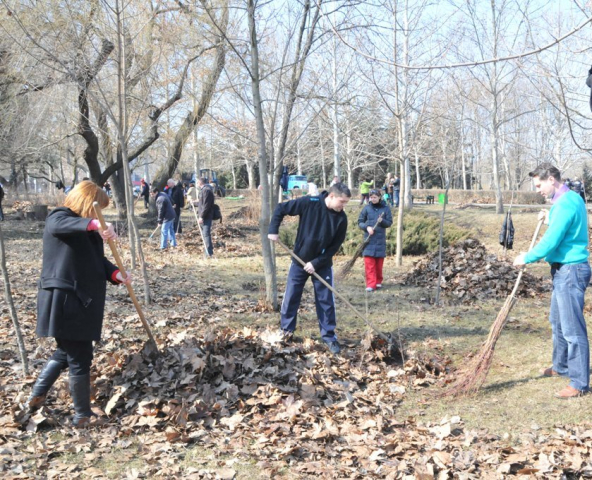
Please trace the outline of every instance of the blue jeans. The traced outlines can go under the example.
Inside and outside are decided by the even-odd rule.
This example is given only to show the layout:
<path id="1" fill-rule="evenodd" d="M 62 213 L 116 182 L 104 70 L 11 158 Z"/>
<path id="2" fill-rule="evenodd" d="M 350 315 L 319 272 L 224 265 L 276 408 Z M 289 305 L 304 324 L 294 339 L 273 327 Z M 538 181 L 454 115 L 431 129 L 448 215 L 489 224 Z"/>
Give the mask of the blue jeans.
<path id="1" fill-rule="evenodd" d="M 559 268 L 552 267 L 553 291 L 551 300 L 550 321 L 552 328 L 553 350 L 553 368 L 558 374 L 570 377 L 570 386 L 581 391 L 588 391 L 589 387 L 590 365 L 589 344 L 585 319 L 583 313 L 585 291 L 590 281 L 591 273 L 589 263 L 584 263 L 563 265 Z"/>
<path id="2" fill-rule="evenodd" d="M 205 247 L 207 251 L 207 256 L 213 256 L 213 245 L 211 237 L 211 233 L 212 219 L 204 219 L 202 226 L 202 231 L 204 239 Z"/>
<path id="3" fill-rule="evenodd" d="M 400 206 L 399 205 L 400 199 L 400 190 L 394 190 L 394 202 L 396 207 Z"/>
<path id="4" fill-rule="evenodd" d="M 292 332 L 296 329 L 297 315 L 304 287 L 304 286 L 310 276 L 312 279 L 315 295 L 315 305 L 322 339 L 326 342 L 331 342 L 337 340 L 335 332 L 336 324 L 336 317 L 333 293 L 315 277 L 307 273 L 300 264 L 292 263 L 289 270 L 286 289 L 281 307 L 281 326 L 282 330 Z M 329 285 L 333 285 L 333 276 L 332 267 L 326 267 L 316 272 L 320 277 L 325 279 Z"/>
<path id="5" fill-rule="evenodd" d="M 162 222 L 161 235 L 161 239 L 160 248 L 163 249 L 167 248 L 169 241 L 173 247 L 176 247 L 177 245 L 174 227 L 175 219 L 170 220 Z"/>

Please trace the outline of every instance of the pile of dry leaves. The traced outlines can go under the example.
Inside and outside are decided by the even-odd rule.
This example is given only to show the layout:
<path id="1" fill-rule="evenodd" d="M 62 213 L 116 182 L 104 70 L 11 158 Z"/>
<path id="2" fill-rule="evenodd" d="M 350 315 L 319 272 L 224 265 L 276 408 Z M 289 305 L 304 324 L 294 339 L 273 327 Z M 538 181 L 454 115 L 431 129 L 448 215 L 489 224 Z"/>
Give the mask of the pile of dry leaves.
<path id="1" fill-rule="evenodd" d="M 28 212 L 32 212 L 33 210 L 33 203 L 29 201 L 24 201 L 16 200 L 18 201 L 14 201 L 12 208 L 17 212 L 22 212 L 20 213 Z"/>
<path id="2" fill-rule="evenodd" d="M 214 255 L 218 255 L 222 250 L 225 254 L 244 255 L 251 255 L 258 251 L 259 247 L 258 243 L 246 240 L 247 234 L 252 234 L 252 227 L 245 225 L 243 222 L 239 223 L 235 222 L 231 225 L 224 223 L 216 222 L 212 224 L 211 235 L 214 248 Z M 178 241 L 180 249 L 190 254 L 196 254 L 203 255 L 204 249 L 202 234 L 196 224 L 184 226 L 182 235 L 178 236 Z M 152 243 L 152 246 L 156 246 L 159 238 L 155 238 Z"/>
<path id="3" fill-rule="evenodd" d="M 0 470 L 10 475 L 31 478 L 31 471 L 23 470 L 23 461 L 37 455 L 37 477 L 100 476 L 100 470 L 91 466 L 102 450 L 116 446 L 124 450 L 133 442 L 128 439 L 132 434 L 142 439 L 142 444 L 127 455 L 141 455 L 145 461 L 130 478 L 169 477 L 194 473 L 195 478 L 235 478 L 236 472 L 228 462 L 224 469 L 184 471 L 175 458 L 174 444 L 198 444 L 217 449 L 218 455 L 257 462 L 258 469 L 272 479 L 288 471 L 292 477 L 349 478 L 496 478 L 511 474 L 537 474 L 544 477 L 567 475 L 592 476 L 590 457 L 591 429 L 557 429 L 553 435 L 527 434 L 519 451 L 483 431 L 466 431 L 459 417 L 446 418 L 438 423 L 417 424 L 413 418 L 399 419 L 396 410 L 409 388 L 421 388 L 442 381 L 446 363 L 438 358 L 425 359 L 409 351 L 404 365 L 393 364 L 385 352 L 385 344 L 367 337 L 357 349 L 347 349 L 342 357 L 331 356 L 322 346 L 310 340 L 283 345 L 277 332 L 246 329 L 241 331 L 223 330 L 197 338 L 184 333 L 170 334 L 158 357 L 146 350 L 125 354 L 109 343 L 96 361 L 96 402 L 108 416 L 109 424 L 91 432 L 73 432 L 62 442 L 46 445 L 25 439 L 47 423 L 64 427 L 70 414 L 66 392 L 32 416 L 21 409 L 14 410 L 10 421 L 4 416 L 2 451 L 6 460 Z M 68 451 L 85 453 L 83 463 L 67 466 L 53 459 L 55 454 Z"/>
<path id="4" fill-rule="evenodd" d="M 463 302 L 504 297 L 510 294 L 513 288 L 519 272 L 511 263 L 499 260 L 496 255 L 489 253 L 483 244 L 473 238 L 458 242 L 442 251 L 442 277 L 440 281 L 443 294 Z M 439 269 L 439 252 L 435 252 L 416 262 L 412 271 L 403 277 L 403 284 L 425 287 L 432 287 L 437 285 Z M 517 295 L 524 297 L 533 297 L 550 290 L 550 283 L 524 272 Z"/>

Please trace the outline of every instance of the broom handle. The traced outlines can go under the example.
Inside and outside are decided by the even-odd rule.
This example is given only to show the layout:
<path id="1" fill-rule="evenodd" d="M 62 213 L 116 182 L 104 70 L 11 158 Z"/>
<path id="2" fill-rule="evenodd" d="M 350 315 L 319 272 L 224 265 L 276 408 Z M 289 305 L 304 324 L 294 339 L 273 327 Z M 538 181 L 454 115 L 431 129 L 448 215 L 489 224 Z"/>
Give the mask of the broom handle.
<path id="1" fill-rule="evenodd" d="M 324 285 L 335 295 L 338 297 L 355 313 L 371 328 L 382 338 L 388 343 L 391 342 L 389 338 L 379 330 L 363 315 L 345 298 L 338 292 L 316 272 L 313 272 L 312 275 L 320 281 Z M 277 243 L 293 257 L 297 261 L 303 266 L 307 264 L 291 250 L 278 239 Z"/>
<path id="2" fill-rule="evenodd" d="M 126 286 L 130 297 L 136 309 L 144 328 L 145 329 L 150 341 L 158 353 L 157 345 L 152 333 L 149 324 L 145 318 L 141 307 L 135 295 L 132 285 L 128 283 Z M 119 254 L 115 243 L 113 239 L 109 239 L 108 242 L 118 268 L 119 268 L 122 278 L 126 279 L 126 270 Z M 98 202 L 93 202 L 93 207 L 103 230 L 107 228 L 105 220 Z"/>
<path id="3" fill-rule="evenodd" d="M 544 222 L 544 218 L 539 220 L 534 233 L 529 247 L 529 251 L 533 249 L 541 229 Z M 520 270 L 510 297 L 514 298 L 516 294 L 520 284 L 522 276 L 525 270 L 525 264 L 520 269 Z"/>
<path id="4" fill-rule="evenodd" d="M 374 231 L 382 221 L 383 215 L 383 213 L 381 213 L 378 218 L 376 222 L 372 228 L 373 228 Z M 362 245 L 365 246 L 370 242 L 371 235 L 368 235 L 366 239 L 364 241 Z"/>

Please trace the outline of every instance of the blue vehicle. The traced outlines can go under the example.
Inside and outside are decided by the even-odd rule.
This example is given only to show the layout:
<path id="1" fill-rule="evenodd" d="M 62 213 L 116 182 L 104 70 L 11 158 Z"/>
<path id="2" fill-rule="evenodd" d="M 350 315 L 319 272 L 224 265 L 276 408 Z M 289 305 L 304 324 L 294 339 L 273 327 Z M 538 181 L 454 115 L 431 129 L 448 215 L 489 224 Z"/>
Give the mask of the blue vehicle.
<path id="1" fill-rule="evenodd" d="M 288 178 L 287 190 L 290 191 L 296 188 L 305 191 L 308 189 L 308 183 L 306 175 L 289 175 Z"/>
<path id="2" fill-rule="evenodd" d="M 206 179 L 208 183 L 213 187 L 214 193 L 220 197 L 225 197 L 226 193 L 225 189 L 219 182 L 217 175 L 215 171 L 210 169 L 199 169 L 199 177 L 202 177 Z M 196 178 L 194 173 L 191 180 L 196 184 Z"/>

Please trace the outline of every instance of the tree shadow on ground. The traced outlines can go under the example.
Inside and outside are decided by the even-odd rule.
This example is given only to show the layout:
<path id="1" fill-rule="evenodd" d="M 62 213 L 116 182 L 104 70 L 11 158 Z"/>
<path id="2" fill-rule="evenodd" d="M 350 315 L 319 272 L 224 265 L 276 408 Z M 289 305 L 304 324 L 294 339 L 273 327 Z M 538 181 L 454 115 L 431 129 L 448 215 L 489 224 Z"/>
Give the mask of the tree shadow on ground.
<path id="1" fill-rule="evenodd" d="M 446 325 L 439 327 L 430 326 L 414 327 L 402 327 L 400 330 L 401 335 L 408 339 L 415 340 L 421 340 L 427 337 L 440 338 L 451 338 L 473 336 L 481 336 L 485 338 L 488 332 L 488 328 L 476 327 L 471 328 L 465 327 L 458 327 L 450 325 Z M 392 332 L 397 333 L 396 329 Z"/>
<path id="2" fill-rule="evenodd" d="M 534 375 L 536 376 L 530 376 L 517 379 L 513 379 L 500 382 L 493 383 L 483 387 L 481 390 L 486 393 L 499 393 L 505 390 L 511 389 L 517 386 L 526 384 L 534 381 L 543 379 L 544 377 Z"/>

